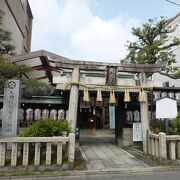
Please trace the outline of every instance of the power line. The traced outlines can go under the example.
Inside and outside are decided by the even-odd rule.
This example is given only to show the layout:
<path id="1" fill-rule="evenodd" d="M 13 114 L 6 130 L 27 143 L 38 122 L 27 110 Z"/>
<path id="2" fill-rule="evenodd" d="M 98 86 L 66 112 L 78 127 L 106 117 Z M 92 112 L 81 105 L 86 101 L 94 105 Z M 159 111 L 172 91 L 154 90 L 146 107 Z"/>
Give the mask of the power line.
<path id="1" fill-rule="evenodd" d="M 166 0 L 166 1 L 175 5 L 180 6 L 180 4 L 174 2 L 169 0 Z"/>

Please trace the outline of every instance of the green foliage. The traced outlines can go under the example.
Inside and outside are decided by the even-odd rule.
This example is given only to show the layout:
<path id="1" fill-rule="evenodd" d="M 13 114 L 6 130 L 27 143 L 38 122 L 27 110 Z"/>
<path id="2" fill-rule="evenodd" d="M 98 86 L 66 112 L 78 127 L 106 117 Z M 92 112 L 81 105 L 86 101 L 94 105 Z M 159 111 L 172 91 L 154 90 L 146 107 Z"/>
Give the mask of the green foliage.
<path id="1" fill-rule="evenodd" d="M 170 20 L 164 17 L 159 18 L 161 19 L 156 18 L 154 19 L 149 19 L 148 22 L 143 24 L 141 29 L 140 27 L 136 28 L 132 27 L 132 34 L 136 36 L 137 37 L 137 41 L 133 42 L 128 42 L 127 46 L 129 51 L 129 53 L 125 59 L 121 61 L 121 63 L 128 64 L 154 64 L 158 63 L 166 65 L 167 69 L 165 67 L 163 74 L 166 74 L 173 77 L 178 78 L 180 77 L 179 75 L 180 69 L 179 67 L 174 68 L 170 67 L 170 65 L 176 62 L 175 57 L 171 48 L 179 45 L 180 44 L 180 40 L 176 37 L 173 38 L 172 35 L 176 28 L 176 27 L 172 28 L 169 24 Z"/>
<path id="2" fill-rule="evenodd" d="M 169 134 L 174 135 L 180 135 L 180 112 L 177 117 L 174 119 L 169 121 Z M 155 120 L 151 120 L 150 123 L 150 129 L 153 133 L 157 134 L 161 132 L 164 132 L 164 121 L 162 121 L 158 119 L 153 119 Z"/>
<path id="3" fill-rule="evenodd" d="M 160 120 L 156 119 L 152 119 L 154 120 L 150 120 L 150 129 L 153 133 L 157 134 L 161 132 L 164 132 L 164 122 Z"/>
<path id="4" fill-rule="evenodd" d="M 10 43 L 12 39 L 11 37 L 11 33 L 2 28 L 2 22 L 4 14 L 4 13 L 1 9 L 0 11 L 0 54 L 14 55 L 15 54 L 14 49 L 15 51 L 15 46 Z"/>
<path id="5" fill-rule="evenodd" d="M 21 136 L 28 137 L 45 137 L 60 136 L 64 136 L 62 135 L 70 133 L 70 123 L 66 120 L 55 120 L 50 118 L 48 119 L 41 119 L 35 122 L 31 125 L 25 129 L 21 135 Z"/>
<path id="6" fill-rule="evenodd" d="M 177 135 L 175 134 L 180 135 L 180 112 L 177 117 L 174 119 L 169 121 L 169 130 L 170 134 L 172 134 Z"/>
<path id="7" fill-rule="evenodd" d="M 21 78 L 21 80 L 23 84 L 23 89 L 22 96 L 25 97 L 31 97 L 33 95 L 45 95 L 43 96 L 51 95 L 53 91 L 54 90 L 52 86 L 48 84 L 46 84 L 35 79 L 33 79 Z"/>
<path id="8" fill-rule="evenodd" d="M 24 65 L 17 65 L 10 62 L 4 57 L 1 54 L 0 57 L 0 93 L 3 93 L 4 85 L 7 80 L 12 78 L 21 79 L 22 75 L 30 71 L 32 69 L 28 67 L 27 67 Z"/>

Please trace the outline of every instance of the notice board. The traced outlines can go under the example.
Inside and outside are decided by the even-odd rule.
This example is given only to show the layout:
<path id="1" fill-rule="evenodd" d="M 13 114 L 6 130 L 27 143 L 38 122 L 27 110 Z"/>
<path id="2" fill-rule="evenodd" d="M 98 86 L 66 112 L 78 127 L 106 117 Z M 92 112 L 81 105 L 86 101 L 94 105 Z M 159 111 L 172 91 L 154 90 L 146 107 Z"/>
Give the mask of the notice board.
<path id="1" fill-rule="evenodd" d="M 141 123 L 133 123 L 133 141 L 142 141 L 142 127 Z"/>
<path id="2" fill-rule="evenodd" d="M 166 97 L 163 98 L 156 101 L 156 118 L 166 118 L 171 119 L 176 117 L 178 112 L 177 111 L 177 101 L 173 99 Z"/>

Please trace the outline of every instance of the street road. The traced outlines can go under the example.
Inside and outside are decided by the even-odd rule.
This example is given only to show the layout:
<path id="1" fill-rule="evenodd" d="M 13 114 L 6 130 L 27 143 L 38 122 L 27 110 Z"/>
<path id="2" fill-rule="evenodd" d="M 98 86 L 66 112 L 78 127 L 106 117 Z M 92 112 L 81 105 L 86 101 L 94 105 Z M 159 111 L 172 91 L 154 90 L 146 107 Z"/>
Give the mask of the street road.
<path id="1" fill-rule="evenodd" d="M 94 175 L 90 175 L 72 176 L 55 176 L 49 177 L 51 176 L 37 177 L 29 177 L 23 178 L 23 179 L 28 180 L 67 180 L 179 180 L 180 178 L 180 170 L 173 170 L 169 171 L 164 171 L 146 172 L 132 172 L 128 174 L 126 171 L 126 173 L 116 174 L 112 174 Z M 7 177 L 9 178 L 4 178 L 2 179 L 7 179 L 22 180 L 22 178 L 13 177 Z M 0 178 L 1 180 L 2 178 L 2 177 Z"/>

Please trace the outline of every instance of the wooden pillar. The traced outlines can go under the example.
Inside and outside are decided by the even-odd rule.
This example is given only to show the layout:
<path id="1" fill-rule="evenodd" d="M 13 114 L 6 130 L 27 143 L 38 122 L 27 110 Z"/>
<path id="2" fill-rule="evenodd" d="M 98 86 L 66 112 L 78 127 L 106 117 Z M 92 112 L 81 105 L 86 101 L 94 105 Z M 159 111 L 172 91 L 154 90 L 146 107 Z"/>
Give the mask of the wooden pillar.
<path id="1" fill-rule="evenodd" d="M 148 151 L 147 148 L 148 150 L 147 145 L 147 130 L 149 130 L 149 126 L 148 113 L 148 104 L 147 93 L 145 90 L 146 101 L 144 102 L 140 102 L 141 119 L 142 127 L 142 131 L 143 147 L 143 151 L 146 155 Z M 143 72 L 139 74 L 140 82 L 140 86 L 146 86 L 147 84 L 146 74 Z"/>
<path id="2" fill-rule="evenodd" d="M 103 106 L 102 109 L 102 128 L 104 128 L 105 118 L 106 118 L 105 111 L 105 106 Z"/>
<path id="3" fill-rule="evenodd" d="M 68 121 L 70 121 L 71 122 L 72 130 L 73 133 L 75 133 L 77 120 L 77 113 L 78 107 L 79 93 L 79 89 L 78 85 L 72 85 L 70 91 L 69 103 L 69 107 L 68 112 L 69 110 Z M 72 82 L 78 83 L 79 81 L 79 70 L 78 68 L 74 68 L 72 72 Z"/>

